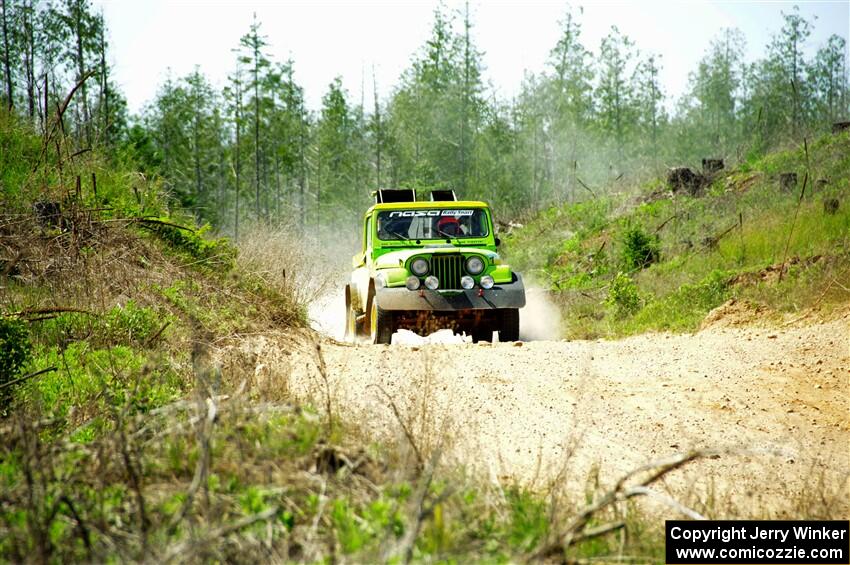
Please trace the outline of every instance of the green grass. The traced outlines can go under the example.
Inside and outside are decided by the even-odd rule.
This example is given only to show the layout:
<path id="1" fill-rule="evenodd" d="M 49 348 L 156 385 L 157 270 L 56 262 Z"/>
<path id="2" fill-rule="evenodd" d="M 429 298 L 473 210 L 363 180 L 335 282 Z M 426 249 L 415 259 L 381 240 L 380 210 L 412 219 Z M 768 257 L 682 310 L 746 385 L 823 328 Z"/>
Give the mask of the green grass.
<path id="1" fill-rule="evenodd" d="M 779 314 L 795 312 L 814 306 L 826 312 L 850 298 L 831 282 L 850 273 L 850 136 L 825 136 L 808 144 L 808 153 L 802 145 L 749 160 L 715 180 L 704 197 L 653 198 L 611 197 L 546 210 L 504 239 L 507 259 L 529 278 L 556 292 L 556 301 L 562 305 L 567 337 L 613 337 L 655 330 L 694 331 L 708 312 L 731 298 L 741 298 L 766 306 Z M 761 272 L 786 262 L 791 264 L 781 281 L 756 282 L 752 276 L 746 284 L 729 284 L 737 274 Z M 795 192 L 781 192 L 777 180 L 780 172 L 796 172 L 800 181 Z M 837 214 L 825 214 L 823 202 L 831 197 L 842 200 Z M 644 188 L 644 195 L 657 191 L 657 182 Z M 624 274 L 634 283 L 634 293 L 625 283 Z M 804 178 L 806 182 L 806 195 L 799 199 Z"/>

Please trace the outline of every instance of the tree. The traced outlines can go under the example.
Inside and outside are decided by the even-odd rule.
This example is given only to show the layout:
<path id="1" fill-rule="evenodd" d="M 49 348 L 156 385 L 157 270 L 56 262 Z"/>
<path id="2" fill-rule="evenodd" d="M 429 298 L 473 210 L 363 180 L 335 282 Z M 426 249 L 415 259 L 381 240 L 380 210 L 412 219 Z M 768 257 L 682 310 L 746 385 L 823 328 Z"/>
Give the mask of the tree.
<path id="1" fill-rule="evenodd" d="M 569 9 L 561 23 L 561 36 L 548 57 L 552 75 L 548 77 L 544 86 L 546 101 L 540 101 L 548 110 L 548 120 L 551 125 L 549 132 L 541 132 L 540 136 L 548 139 L 553 146 L 547 165 L 549 175 L 559 188 L 557 192 L 565 196 L 575 192 L 577 185 L 577 170 L 581 150 L 587 147 L 585 129 L 592 116 L 593 107 L 592 88 L 593 71 L 589 63 L 590 53 L 580 42 L 581 26 Z M 567 157 L 554 158 L 554 155 Z"/>
<path id="2" fill-rule="evenodd" d="M 812 96 L 816 121 L 822 124 L 836 121 L 848 115 L 847 100 L 847 74 L 846 43 L 845 39 L 833 34 L 828 40 L 826 45 L 820 48 L 810 69 L 809 83 L 813 85 L 815 91 Z"/>
<path id="3" fill-rule="evenodd" d="M 807 63 L 804 58 L 803 48 L 812 30 L 811 23 L 799 15 L 799 6 L 794 6 L 791 13 L 782 12 L 784 24 L 768 46 L 768 56 L 756 69 L 757 76 L 753 78 L 760 84 L 757 90 L 757 99 L 766 116 L 767 135 L 770 139 L 779 134 L 788 132 L 797 139 L 806 119 L 806 101 L 809 95 L 809 86 L 801 79 L 807 69 Z"/>
<path id="4" fill-rule="evenodd" d="M 240 211 L 241 171 L 241 136 L 243 115 L 242 104 L 242 91 L 243 87 L 241 65 L 237 62 L 236 71 L 228 77 L 229 84 L 225 91 L 225 98 L 230 102 L 229 109 L 229 115 L 232 120 L 235 133 L 231 154 L 233 155 L 234 169 L 234 238 L 238 241 L 239 233 Z"/>
<path id="5" fill-rule="evenodd" d="M 66 13 L 63 17 L 74 43 L 67 45 L 66 57 L 71 61 L 76 72 L 75 82 L 81 81 L 86 74 L 89 55 L 97 53 L 99 45 L 98 20 L 91 14 L 88 0 L 65 0 Z M 77 107 L 77 127 L 78 135 L 87 145 L 91 145 L 92 141 L 91 118 L 87 82 L 83 81 L 78 95 L 79 103 Z"/>
<path id="6" fill-rule="evenodd" d="M 262 149 L 260 139 L 260 132 L 262 119 L 261 110 L 263 104 L 261 97 L 262 79 L 261 74 L 271 65 L 263 50 L 268 44 L 265 37 L 259 34 L 260 24 L 256 19 L 256 12 L 253 22 L 248 33 L 240 39 L 240 45 L 243 53 L 240 57 L 240 62 L 250 66 L 251 81 L 245 86 L 253 92 L 252 103 L 254 110 L 251 118 L 254 128 L 254 147 L 255 213 L 257 219 L 261 218 L 261 157 Z"/>
<path id="7" fill-rule="evenodd" d="M 322 100 L 322 107 L 316 129 L 316 146 L 318 159 L 316 175 L 316 196 L 317 220 L 321 222 L 329 208 L 325 205 L 333 203 L 349 206 L 357 201 L 357 193 L 351 188 L 360 188 L 353 185 L 354 170 L 356 166 L 352 144 L 356 130 L 356 123 L 347 99 L 347 94 L 343 88 L 340 77 L 336 77 L 329 85 L 328 90 Z"/>
<path id="8" fill-rule="evenodd" d="M 666 114 L 663 103 L 664 97 L 659 80 L 660 66 L 658 62 L 661 56 L 651 55 L 638 64 L 635 76 L 635 99 L 637 114 L 637 125 L 641 138 L 648 141 L 653 168 L 657 170 L 659 163 L 659 133 L 666 120 Z"/>
<path id="9" fill-rule="evenodd" d="M 697 70 L 690 76 L 690 105 L 684 110 L 689 114 L 692 121 L 692 132 L 696 141 L 694 145 L 695 151 L 704 155 L 711 153 L 720 156 L 728 153 L 738 141 L 737 129 L 738 110 L 742 77 L 745 42 L 743 34 L 738 29 L 723 29 L 712 42 L 706 54 L 699 63 Z"/>
<path id="10" fill-rule="evenodd" d="M 621 168 L 627 136 L 632 133 L 635 117 L 633 106 L 633 93 L 629 70 L 634 56 L 634 43 L 627 37 L 622 35 L 616 26 L 612 26 L 611 32 L 601 41 L 599 59 L 599 81 L 596 89 L 598 126 L 604 135 L 613 138 Z"/>
<path id="11" fill-rule="evenodd" d="M 6 102 L 7 107 L 11 111 L 14 105 L 14 85 L 11 72 L 12 46 L 10 39 L 9 27 L 8 23 L 9 17 L 6 0 L 0 0 L 0 10 L 2 10 L 2 23 L 3 45 L 3 64 L 5 88 Z"/>

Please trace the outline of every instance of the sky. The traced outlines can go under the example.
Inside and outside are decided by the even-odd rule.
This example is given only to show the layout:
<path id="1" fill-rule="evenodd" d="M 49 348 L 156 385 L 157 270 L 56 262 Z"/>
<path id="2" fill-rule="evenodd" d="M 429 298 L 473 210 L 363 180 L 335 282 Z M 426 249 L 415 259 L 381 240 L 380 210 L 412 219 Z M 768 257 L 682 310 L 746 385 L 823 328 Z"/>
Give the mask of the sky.
<path id="1" fill-rule="evenodd" d="M 293 59 L 296 81 L 304 87 L 307 104 L 311 110 L 318 110 L 329 83 L 339 74 L 354 104 L 364 98 L 368 109 L 372 103 L 373 68 L 379 96 L 385 99 L 429 36 L 436 0 L 303 1 L 167 0 L 92 0 L 96 10 L 102 10 L 107 22 L 114 76 L 128 100 L 129 110 L 135 114 L 153 99 L 159 86 L 170 76 L 176 78 L 189 74 L 197 65 L 216 87 L 222 87 L 235 66 L 234 50 L 256 16 L 269 44 L 267 52 L 274 61 Z M 594 53 L 612 25 L 631 38 L 642 53 L 661 55 L 661 84 L 672 101 L 686 91 L 689 73 L 695 69 L 713 37 L 724 27 L 738 27 L 747 38 L 746 58 L 751 61 L 762 55 L 765 46 L 782 25 L 782 11 L 790 12 L 795 4 L 815 28 L 804 49 L 812 56 L 831 34 L 850 37 L 850 0 L 795 2 L 773 1 L 618 1 L 470 0 L 473 40 L 483 55 L 484 77 L 497 97 L 506 101 L 518 94 L 525 72 L 544 72 L 549 53 L 559 38 L 561 19 L 569 5 L 582 24 L 582 43 Z M 460 21 L 464 1 L 444 0 L 443 6 Z"/>

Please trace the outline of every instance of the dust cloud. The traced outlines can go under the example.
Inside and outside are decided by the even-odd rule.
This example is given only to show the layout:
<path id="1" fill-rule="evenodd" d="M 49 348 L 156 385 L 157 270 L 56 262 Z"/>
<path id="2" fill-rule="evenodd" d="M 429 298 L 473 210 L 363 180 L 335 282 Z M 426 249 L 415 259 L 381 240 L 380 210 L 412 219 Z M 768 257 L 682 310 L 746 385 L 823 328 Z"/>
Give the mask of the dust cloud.
<path id="1" fill-rule="evenodd" d="M 340 282 L 312 301 L 308 307 L 308 318 L 312 328 L 336 340 L 343 340 L 345 331 L 345 306 L 344 283 Z"/>
<path id="2" fill-rule="evenodd" d="M 531 285 L 526 290 L 526 306 L 520 310 L 520 339 L 524 341 L 540 341 L 561 339 L 562 334 L 562 321 L 559 309 L 550 298 L 547 290 Z"/>

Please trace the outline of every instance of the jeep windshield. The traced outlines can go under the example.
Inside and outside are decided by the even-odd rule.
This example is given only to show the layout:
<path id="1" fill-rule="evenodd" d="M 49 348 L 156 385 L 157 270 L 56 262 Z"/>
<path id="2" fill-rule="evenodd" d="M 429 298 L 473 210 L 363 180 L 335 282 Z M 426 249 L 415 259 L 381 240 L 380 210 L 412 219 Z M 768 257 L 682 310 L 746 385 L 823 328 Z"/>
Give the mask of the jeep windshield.
<path id="1" fill-rule="evenodd" d="M 378 238 L 383 241 L 406 240 L 451 239 L 476 238 L 486 237 L 489 233 L 489 228 L 486 211 L 480 208 L 474 209 L 436 209 L 392 210 L 380 211 L 377 216 L 377 230 Z"/>

